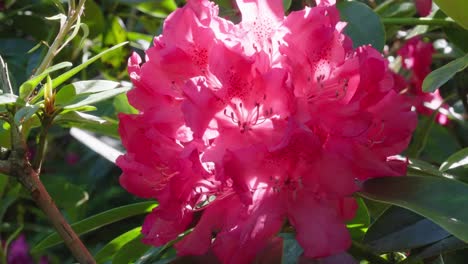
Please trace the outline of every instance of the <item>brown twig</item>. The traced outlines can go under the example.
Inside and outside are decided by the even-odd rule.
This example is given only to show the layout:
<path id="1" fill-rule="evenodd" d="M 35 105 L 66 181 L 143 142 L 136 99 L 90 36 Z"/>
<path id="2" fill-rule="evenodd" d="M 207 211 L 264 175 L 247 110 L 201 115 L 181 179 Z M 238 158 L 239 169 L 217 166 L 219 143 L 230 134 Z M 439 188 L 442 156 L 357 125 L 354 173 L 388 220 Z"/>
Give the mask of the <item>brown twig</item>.
<path id="1" fill-rule="evenodd" d="M 33 168 L 28 159 L 26 145 L 21 134 L 21 132 L 15 124 L 12 117 L 11 121 L 11 131 L 12 149 L 9 160 L 9 166 L 1 167 L 4 162 L 0 163 L 0 168 L 7 170 L 9 169 L 9 175 L 16 177 L 19 181 L 28 191 L 33 199 L 39 207 L 45 214 L 74 256 L 79 263 L 90 264 L 96 263 L 92 256 L 74 231 L 65 219 L 57 207 L 42 183 L 39 178 L 39 174 Z"/>

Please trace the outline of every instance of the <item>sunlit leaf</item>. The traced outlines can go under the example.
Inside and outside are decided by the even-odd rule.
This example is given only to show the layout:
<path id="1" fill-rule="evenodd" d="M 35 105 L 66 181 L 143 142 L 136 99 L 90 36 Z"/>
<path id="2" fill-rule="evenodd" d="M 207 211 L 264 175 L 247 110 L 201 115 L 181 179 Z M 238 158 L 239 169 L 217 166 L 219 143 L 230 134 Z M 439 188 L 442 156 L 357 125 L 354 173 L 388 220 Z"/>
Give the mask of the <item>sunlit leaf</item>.
<path id="1" fill-rule="evenodd" d="M 147 213 L 151 212 L 153 208 L 157 206 L 154 202 L 140 202 L 142 203 L 137 203 L 123 206 L 111 209 L 77 222 L 71 225 L 74 231 L 79 235 L 87 233 L 93 231 L 102 227 L 110 224 L 133 216 Z M 48 248 L 63 242 L 61 238 L 57 233 L 53 233 L 38 243 L 31 251 L 36 252 L 42 251 Z"/>
<path id="2" fill-rule="evenodd" d="M 118 44 L 102 52 L 91 58 L 85 62 L 73 68 L 57 77 L 52 80 L 53 82 L 53 86 L 51 87 L 55 88 L 72 77 L 79 72 L 106 54 L 115 50 L 127 44 L 129 42 L 125 42 Z"/>
<path id="3" fill-rule="evenodd" d="M 454 169 L 460 167 L 468 167 L 468 148 L 464 148 L 450 156 L 440 167 L 440 171 L 446 171 L 452 169 Z"/>
<path id="4" fill-rule="evenodd" d="M 142 235 L 141 234 L 135 238 L 124 245 L 114 256 L 112 260 L 112 264 L 125 264 L 132 263 L 136 260 L 148 250 L 152 246 L 144 244 L 141 240 L 142 239 Z"/>
<path id="5" fill-rule="evenodd" d="M 53 72 L 67 67 L 71 67 L 73 63 L 67 62 L 64 62 L 57 64 L 50 67 L 46 69 L 46 70 L 35 77 L 27 81 L 20 86 L 19 91 L 19 97 L 23 99 L 24 99 L 31 94 L 36 86 L 48 75 Z"/>
<path id="6" fill-rule="evenodd" d="M 465 69 L 468 65 L 468 53 L 466 55 L 455 60 L 454 60 L 447 64 L 437 69 L 432 72 L 424 79 L 422 87 L 424 91 L 429 92 L 433 92 L 444 84 L 449 80 L 457 73 Z"/>
<path id="7" fill-rule="evenodd" d="M 103 263 L 107 261 L 112 259 L 112 258 L 121 248 L 132 240 L 140 236 L 141 232 L 141 227 L 138 227 L 126 232 L 119 236 L 115 238 L 99 250 L 100 251 L 95 254 L 95 259 L 98 264 Z"/>

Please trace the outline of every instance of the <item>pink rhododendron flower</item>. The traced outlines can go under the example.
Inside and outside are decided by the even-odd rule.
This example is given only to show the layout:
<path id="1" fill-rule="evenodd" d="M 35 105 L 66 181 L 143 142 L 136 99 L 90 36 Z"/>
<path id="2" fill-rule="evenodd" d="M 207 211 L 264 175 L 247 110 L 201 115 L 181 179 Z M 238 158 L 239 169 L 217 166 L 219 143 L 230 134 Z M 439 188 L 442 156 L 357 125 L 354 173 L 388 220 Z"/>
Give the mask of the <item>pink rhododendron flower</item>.
<path id="1" fill-rule="evenodd" d="M 434 50 L 432 43 L 424 42 L 419 35 L 408 40 L 398 52 L 398 54 L 403 58 L 403 68 L 410 71 L 409 81 L 408 79 L 407 84 L 402 87 L 408 89 L 405 93 L 410 98 L 418 113 L 425 115 L 431 115 L 435 109 L 436 109 L 440 106 L 448 111 L 448 105 L 443 103 L 443 99 L 438 90 L 431 93 L 427 93 L 422 90 L 422 84 L 427 75 L 431 72 L 432 56 Z M 439 124 L 444 125 L 448 124 L 449 120 L 447 116 L 441 113 L 437 113 L 436 119 Z"/>
<path id="2" fill-rule="evenodd" d="M 422 17 L 429 15 L 432 7 L 432 0 L 415 0 L 415 5 L 418 12 L 420 16 L 424 16 Z"/>
<path id="3" fill-rule="evenodd" d="M 141 112 L 136 115 L 121 114 L 119 130 L 127 152 L 116 161 L 123 171 L 120 181 L 124 188 L 138 196 L 157 200 L 160 204 L 145 220 L 143 226 L 144 242 L 158 246 L 174 239 L 188 228 L 194 227 L 193 231 L 175 245 L 179 255 L 202 255 L 212 251 L 222 263 L 250 263 L 272 242 L 286 223 L 291 224 L 306 257 L 317 258 L 344 252 L 352 243 L 344 222 L 354 217 L 357 205 L 351 195 L 359 189 L 359 181 L 375 177 L 405 175 L 406 163 L 392 158 L 406 148 L 416 124 L 416 117 L 406 99 L 394 91 L 395 81 L 382 56 L 370 46 L 353 49 L 351 40 L 342 33 L 345 24 L 339 20 L 339 14 L 332 1 L 320 1 L 317 7 L 291 13 L 285 18 L 281 0 L 237 1 L 242 14 L 242 21 L 236 25 L 218 16 L 218 7 L 206 0 L 192 0 L 166 18 L 162 35 L 155 38 L 153 47 L 147 50 L 145 62 L 135 53 L 129 60 L 129 75 L 135 86 L 128 94 L 129 102 Z"/>

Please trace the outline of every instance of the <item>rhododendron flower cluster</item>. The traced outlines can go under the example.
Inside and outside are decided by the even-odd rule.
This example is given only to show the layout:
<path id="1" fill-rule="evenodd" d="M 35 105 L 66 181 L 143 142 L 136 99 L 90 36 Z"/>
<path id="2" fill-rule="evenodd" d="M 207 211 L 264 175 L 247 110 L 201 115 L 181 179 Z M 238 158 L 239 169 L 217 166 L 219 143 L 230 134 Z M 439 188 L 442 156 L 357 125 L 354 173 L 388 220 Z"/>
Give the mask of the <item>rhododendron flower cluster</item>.
<path id="1" fill-rule="evenodd" d="M 353 49 L 351 39 L 342 33 L 346 24 L 340 21 L 339 14 L 331 1 L 318 1 L 317 7 L 292 12 L 285 18 L 281 0 L 237 0 L 243 21 L 235 24 L 218 16 L 218 7 L 206 0 L 191 0 L 182 8 L 178 9 L 166 19 L 162 35 L 155 38 L 153 47 L 147 50 L 145 62 L 135 53 L 129 60 L 129 73 L 135 88 L 128 93 L 129 102 L 140 111 L 137 115 L 121 114 L 119 130 L 127 152 L 116 161 L 123 171 L 120 181 L 123 187 L 137 196 L 156 200 L 160 203 L 145 220 L 143 226 L 144 242 L 158 246 L 175 239 L 186 230 L 193 227 L 193 231 L 175 244 L 179 255 L 203 254 L 212 250 L 222 263 L 248 263 L 287 225 L 292 226 L 306 256 L 315 258 L 343 252 L 352 243 L 344 222 L 354 217 L 357 205 L 351 195 L 358 190 L 360 181 L 375 177 L 405 175 L 406 163 L 393 157 L 406 148 L 416 124 L 416 118 L 405 98 L 394 89 L 394 78 L 382 56 L 369 45 Z"/>
<path id="2" fill-rule="evenodd" d="M 419 35 L 408 40 L 397 53 L 403 58 L 403 68 L 410 71 L 409 77 L 407 81 L 403 80 L 401 88 L 405 88 L 404 94 L 408 96 L 415 107 L 418 113 L 425 115 L 431 115 L 436 108 L 440 107 L 448 111 L 449 106 L 444 103 L 438 89 L 431 93 L 424 92 L 422 89 L 422 85 L 425 78 L 431 71 L 432 57 L 434 50 L 432 43 L 426 42 L 423 41 Z M 439 124 L 444 125 L 448 124 L 449 120 L 446 114 L 437 113 L 436 119 Z"/>

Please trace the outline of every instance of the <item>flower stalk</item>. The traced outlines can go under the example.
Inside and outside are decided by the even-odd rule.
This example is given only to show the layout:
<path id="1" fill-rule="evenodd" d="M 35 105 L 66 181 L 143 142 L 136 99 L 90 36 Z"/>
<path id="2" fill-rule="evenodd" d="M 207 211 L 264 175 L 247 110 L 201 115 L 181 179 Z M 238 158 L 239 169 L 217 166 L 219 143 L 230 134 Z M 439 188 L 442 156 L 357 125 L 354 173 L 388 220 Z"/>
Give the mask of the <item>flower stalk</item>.
<path id="1" fill-rule="evenodd" d="M 451 19 L 440 19 L 424 17 L 420 17 L 422 18 L 381 18 L 382 23 L 386 25 L 431 25 L 445 27 L 450 27 L 455 26 L 458 24 L 456 22 Z"/>

